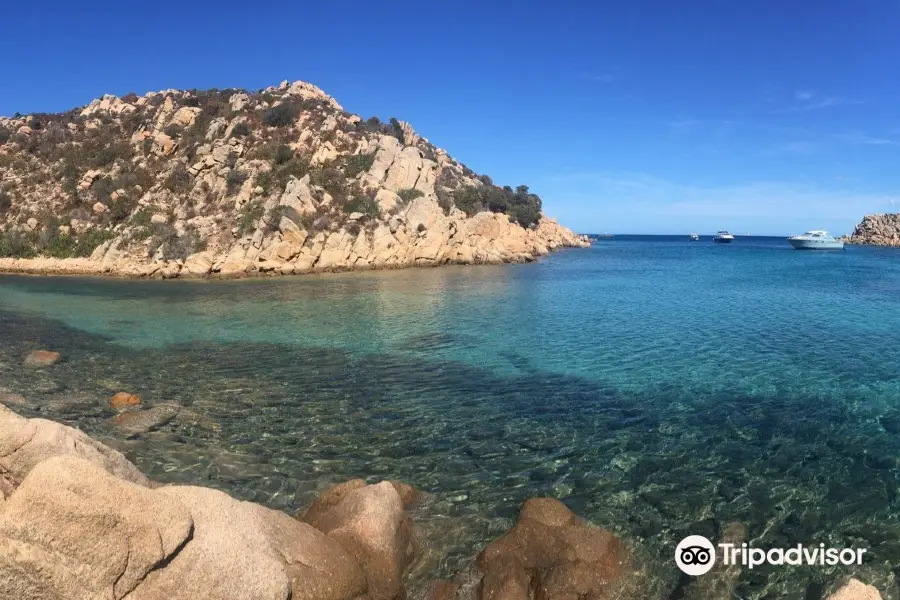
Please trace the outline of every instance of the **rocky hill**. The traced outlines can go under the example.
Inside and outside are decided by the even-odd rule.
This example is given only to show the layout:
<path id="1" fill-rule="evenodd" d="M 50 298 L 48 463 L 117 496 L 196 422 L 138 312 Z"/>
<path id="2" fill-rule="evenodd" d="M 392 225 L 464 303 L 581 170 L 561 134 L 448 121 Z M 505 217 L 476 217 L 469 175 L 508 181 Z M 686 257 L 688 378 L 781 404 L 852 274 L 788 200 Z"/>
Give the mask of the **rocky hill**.
<path id="1" fill-rule="evenodd" d="M 900 246 L 900 214 L 879 214 L 875 215 L 867 215 L 856 227 L 847 242 L 854 244 L 886 246 Z"/>
<path id="2" fill-rule="evenodd" d="M 526 262 L 561 246 L 587 246 L 588 241 L 542 215 L 540 198 L 524 187 L 496 187 L 487 175 L 481 177 L 417 134 L 407 122 L 363 118 L 345 111 L 337 101 L 310 83 L 285 83 L 253 93 L 241 90 L 165 91 L 119 97 L 109 95 L 64 114 L 37 114 L 0 119 L 0 271 L 105 273 L 136 277 L 233 276 L 254 272 L 289 274 L 314 271 L 460 263 Z"/>

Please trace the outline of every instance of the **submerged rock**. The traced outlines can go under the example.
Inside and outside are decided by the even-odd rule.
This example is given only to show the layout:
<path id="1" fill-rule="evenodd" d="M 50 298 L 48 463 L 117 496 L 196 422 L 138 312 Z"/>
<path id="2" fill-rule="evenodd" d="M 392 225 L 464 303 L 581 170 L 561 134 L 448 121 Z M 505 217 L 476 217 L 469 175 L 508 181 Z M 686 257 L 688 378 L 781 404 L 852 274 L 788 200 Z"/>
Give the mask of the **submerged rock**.
<path id="1" fill-rule="evenodd" d="M 34 350 L 29 353 L 25 359 L 25 363 L 27 366 L 40 367 L 50 366 L 58 362 L 60 356 L 59 352 L 43 350 Z"/>
<path id="2" fill-rule="evenodd" d="M 445 580 L 435 580 L 431 582 L 427 596 L 427 600 L 454 600 L 459 587 L 456 582 Z"/>
<path id="3" fill-rule="evenodd" d="M 560 502 L 549 498 L 539 498 L 526 501 L 521 508 L 515 525 L 507 534 L 485 547 L 477 558 L 476 563 L 483 573 L 478 595 L 484 600 L 509 599 L 530 600 L 532 589 L 536 600 L 591 598 L 596 599 L 614 598 L 613 582 L 620 576 L 626 562 L 624 547 L 614 535 L 584 522 Z"/>
<path id="4" fill-rule="evenodd" d="M 134 394 L 127 392 L 118 392 L 109 401 L 109 407 L 116 409 L 122 409 L 129 408 L 141 405 L 141 398 Z"/>
<path id="5" fill-rule="evenodd" d="M 0 405 L 11 406 L 22 406 L 27 403 L 24 397 L 18 394 L 15 394 L 4 389 L 0 388 Z"/>
<path id="6" fill-rule="evenodd" d="M 110 422 L 125 431 L 131 434 L 140 434 L 149 432 L 166 424 L 176 417 L 181 407 L 173 404 L 161 404 L 146 410 L 133 410 L 122 412 L 111 419 Z"/>

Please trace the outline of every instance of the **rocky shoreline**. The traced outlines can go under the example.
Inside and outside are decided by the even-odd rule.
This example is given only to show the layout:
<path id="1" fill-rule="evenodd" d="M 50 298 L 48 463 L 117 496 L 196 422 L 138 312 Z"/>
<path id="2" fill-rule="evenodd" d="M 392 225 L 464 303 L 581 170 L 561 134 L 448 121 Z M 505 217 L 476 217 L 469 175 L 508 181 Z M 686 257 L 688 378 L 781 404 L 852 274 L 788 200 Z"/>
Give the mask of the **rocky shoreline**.
<path id="1" fill-rule="evenodd" d="M 340 233 L 331 237 L 324 237 L 312 246 L 310 254 L 302 254 L 295 260 L 281 260 L 276 256 L 249 258 L 216 255 L 206 252 L 190 256 L 186 260 L 164 261 L 141 261 L 127 255 L 118 255 L 112 248 L 102 248 L 90 258 L 0 258 L 0 273 L 55 275 L 105 276 L 124 278 L 181 279 L 234 278 L 425 267 L 448 265 L 491 265 L 532 262 L 559 249 L 591 247 L 588 236 L 574 234 L 551 219 L 543 218 L 535 230 L 525 230 L 508 222 L 503 215 L 484 213 L 468 220 L 464 215 L 456 215 L 456 219 L 442 217 L 436 204 L 424 200 L 414 205 L 431 213 L 416 221 L 417 215 L 411 215 L 417 228 L 427 223 L 420 231 L 425 232 L 436 227 L 445 229 L 435 238 L 430 238 L 427 233 L 400 246 L 393 234 L 389 234 L 389 255 L 375 253 L 374 244 L 368 244 Z M 446 234 L 458 227 L 471 227 L 473 235 L 455 240 Z M 368 252 L 362 257 L 354 253 L 367 246 Z"/>
<path id="2" fill-rule="evenodd" d="M 5 407 L 25 404 L 21 396 L 0 393 L 0 597 L 21 600 L 197 600 L 339 600 L 348 599 L 389 600 L 409 597 L 406 581 L 426 549 L 416 529 L 415 510 L 428 494 L 400 481 L 367 482 L 355 479 L 324 489 L 316 500 L 293 516 L 250 502 L 238 501 L 222 491 L 191 485 L 166 485 L 147 479 L 125 456 L 75 429 L 49 420 L 22 417 Z M 512 529 L 480 550 L 470 567 L 452 579 L 435 580 L 413 597 L 431 600 L 602 600 L 643 598 L 640 579 L 648 574 L 631 544 L 580 518 L 554 498 L 533 498 L 522 503 Z M 139 434 L 172 418 L 181 407 L 159 403 L 146 409 L 137 395 L 123 392 L 111 397 L 108 404 L 119 413 L 112 421 L 127 431 Z M 669 598 L 723 600 L 734 597 L 741 567 L 718 567 L 701 578 L 685 578 Z M 828 600 L 876 600 L 882 598 L 875 588 L 851 579 Z M 33 351 L 24 361 L 33 368 L 50 369 L 61 357 L 54 351 Z M 723 538 L 736 543 L 747 539 L 746 527 L 732 523 L 722 531 Z"/>

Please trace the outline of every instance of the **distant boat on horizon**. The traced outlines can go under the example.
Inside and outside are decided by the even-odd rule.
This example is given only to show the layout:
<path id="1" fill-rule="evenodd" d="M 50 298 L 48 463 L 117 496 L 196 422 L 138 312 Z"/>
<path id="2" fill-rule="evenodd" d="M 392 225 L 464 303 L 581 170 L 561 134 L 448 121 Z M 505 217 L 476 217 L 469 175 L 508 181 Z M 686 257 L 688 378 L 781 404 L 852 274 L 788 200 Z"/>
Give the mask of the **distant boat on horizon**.
<path id="1" fill-rule="evenodd" d="M 695 233 L 691 233 L 690 236 L 690 240 L 693 241 L 698 241 L 700 238 L 699 234 Z"/>
<path id="2" fill-rule="evenodd" d="M 720 230 L 716 235 L 713 240 L 716 243 L 730 243 L 734 240 L 734 236 L 725 230 Z"/>

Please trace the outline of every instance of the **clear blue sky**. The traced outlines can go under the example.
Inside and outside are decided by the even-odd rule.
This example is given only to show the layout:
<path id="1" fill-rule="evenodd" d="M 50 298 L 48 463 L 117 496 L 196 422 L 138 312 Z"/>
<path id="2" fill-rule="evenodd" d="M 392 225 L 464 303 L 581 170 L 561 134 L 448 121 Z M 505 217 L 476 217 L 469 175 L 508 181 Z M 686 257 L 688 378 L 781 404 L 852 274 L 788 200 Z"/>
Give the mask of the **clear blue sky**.
<path id="1" fill-rule="evenodd" d="M 84 104 L 103 93 L 121 94 L 169 88 L 242 87 L 256 89 L 287 79 L 313 81 L 361 116 L 397 116 L 477 171 L 489 174 L 500 184 L 527 183 L 544 198 L 546 211 L 580 231 L 679 233 L 727 228 L 735 232 L 783 234 L 816 227 L 846 233 L 864 213 L 894 211 L 900 188 L 900 3 L 889 0 L 810 0 L 550 2 L 312 2 L 240 3 L 227 0 L 170 4 L 97 1 L 74 4 L 53 1 L 17 4 L 0 25 L 0 114 L 57 111 Z"/>

